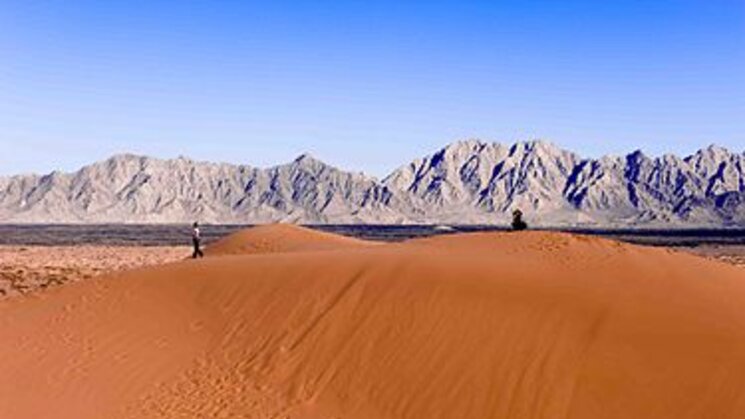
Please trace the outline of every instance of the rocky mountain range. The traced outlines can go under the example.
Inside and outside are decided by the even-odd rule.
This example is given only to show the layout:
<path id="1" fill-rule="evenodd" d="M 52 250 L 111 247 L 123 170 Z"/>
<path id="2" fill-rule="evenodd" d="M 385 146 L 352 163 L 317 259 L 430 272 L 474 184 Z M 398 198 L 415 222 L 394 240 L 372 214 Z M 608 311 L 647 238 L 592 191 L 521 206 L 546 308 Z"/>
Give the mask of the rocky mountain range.
<path id="1" fill-rule="evenodd" d="M 586 226 L 609 227 L 632 226 L 745 226 L 745 153 L 712 146 L 685 157 L 670 155 L 650 157 L 637 150 L 625 156 L 606 156 L 593 160 L 542 141 L 521 142 L 510 145 L 471 140 L 454 143 L 403 166 L 381 180 L 363 174 L 343 171 L 304 154 L 290 163 L 267 168 L 195 161 L 185 158 L 167 160 L 124 154 L 86 166 L 75 172 L 0 177 L 0 223 L 181 223 L 196 220 L 213 223 L 262 223 L 276 221 L 307 223 L 355 223 L 500 224 L 507 222 L 513 209 L 521 208 L 530 224 L 546 226 Z"/>

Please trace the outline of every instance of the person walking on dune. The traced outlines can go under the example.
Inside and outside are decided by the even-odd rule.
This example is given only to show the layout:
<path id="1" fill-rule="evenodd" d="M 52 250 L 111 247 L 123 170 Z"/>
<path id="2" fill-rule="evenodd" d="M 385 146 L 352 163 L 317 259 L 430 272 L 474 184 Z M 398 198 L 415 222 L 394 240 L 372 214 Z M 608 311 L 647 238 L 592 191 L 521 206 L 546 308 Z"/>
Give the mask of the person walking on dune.
<path id="1" fill-rule="evenodd" d="M 193 223 L 192 237 L 193 247 L 194 247 L 193 256 L 194 259 L 203 257 L 204 255 L 200 247 L 201 235 L 198 222 Z"/>

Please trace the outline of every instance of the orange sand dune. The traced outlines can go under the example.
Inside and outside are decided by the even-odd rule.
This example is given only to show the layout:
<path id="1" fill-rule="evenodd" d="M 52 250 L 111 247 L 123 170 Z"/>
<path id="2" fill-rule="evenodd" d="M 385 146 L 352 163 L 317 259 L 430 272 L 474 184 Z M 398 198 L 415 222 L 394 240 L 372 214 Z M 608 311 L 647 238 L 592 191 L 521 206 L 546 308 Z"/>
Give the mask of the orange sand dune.
<path id="1" fill-rule="evenodd" d="M 224 255 L 247 254 L 278 253 L 317 250 L 325 250 L 358 246 L 372 245 L 376 243 L 325 232 L 290 224 L 270 224 L 253 227 L 236 232 L 208 246 L 205 250 L 205 255 Z"/>
<path id="2" fill-rule="evenodd" d="M 559 233 L 526 232 L 456 235 L 362 248 L 215 257 L 146 269 L 62 287 L 39 296 L 0 304 L 0 418 L 356 418 L 365 419 L 392 418 L 745 418 L 745 276 L 742 270 L 694 256 Z"/>

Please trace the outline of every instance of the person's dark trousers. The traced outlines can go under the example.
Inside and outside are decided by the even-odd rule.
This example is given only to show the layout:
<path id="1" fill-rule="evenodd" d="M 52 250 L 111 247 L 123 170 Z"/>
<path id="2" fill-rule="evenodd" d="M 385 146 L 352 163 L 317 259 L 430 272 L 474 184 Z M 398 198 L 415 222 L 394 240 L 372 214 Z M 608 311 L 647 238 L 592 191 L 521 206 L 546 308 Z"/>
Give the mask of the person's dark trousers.
<path id="1" fill-rule="evenodd" d="M 200 248 L 200 240 L 194 237 L 193 242 L 194 250 L 193 254 L 193 258 L 204 257 L 203 253 Z"/>

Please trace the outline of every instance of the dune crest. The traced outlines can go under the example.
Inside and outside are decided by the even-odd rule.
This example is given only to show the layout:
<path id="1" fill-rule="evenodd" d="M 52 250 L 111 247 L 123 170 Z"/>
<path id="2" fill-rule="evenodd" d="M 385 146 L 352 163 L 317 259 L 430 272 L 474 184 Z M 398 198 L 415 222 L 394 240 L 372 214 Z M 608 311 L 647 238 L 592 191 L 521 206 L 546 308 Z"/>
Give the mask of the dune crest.
<path id="1" fill-rule="evenodd" d="M 147 269 L 57 289 L 38 297 L 0 304 L 0 341 L 13 343 L 0 345 L 0 418 L 306 418 L 420 418 L 571 419 L 745 418 L 745 279 L 742 270 L 689 255 L 560 233 L 526 232 L 455 235 L 347 250 L 343 245 L 323 252 L 295 251 L 216 257 Z M 276 225 L 260 233 L 277 233 Z"/>
<path id="2" fill-rule="evenodd" d="M 208 246 L 205 251 L 206 256 L 248 254 L 283 253 L 290 252 L 324 250 L 374 245 L 377 243 L 316 230 L 293 224 L 276 223 L 261 225 L 244 229 L 230 235 Z"/>

